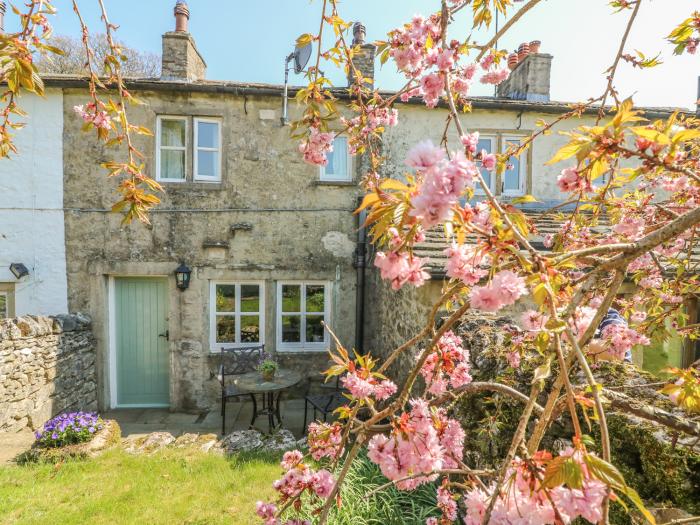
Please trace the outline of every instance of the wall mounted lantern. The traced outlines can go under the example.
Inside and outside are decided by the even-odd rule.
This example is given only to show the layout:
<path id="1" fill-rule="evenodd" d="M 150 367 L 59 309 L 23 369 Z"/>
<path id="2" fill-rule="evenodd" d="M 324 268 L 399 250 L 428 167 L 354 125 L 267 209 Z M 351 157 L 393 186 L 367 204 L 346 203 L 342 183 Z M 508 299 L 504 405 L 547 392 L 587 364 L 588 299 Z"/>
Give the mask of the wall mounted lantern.
<path id="1" fill-rule="evenodd" d="M 18 280 L 25 276 L 29 275 L 29 271 L 26 266 L 22 263 L 12 263 L 9 268 L 11 272 Z"/>
<path id="2" fill-rule="evenodd" d="M 186 290 L 189 286 L 190 283 L 191 269 L 183 263 L 175 270 L 176 284 L 177 288 L 181 290 Z"/>

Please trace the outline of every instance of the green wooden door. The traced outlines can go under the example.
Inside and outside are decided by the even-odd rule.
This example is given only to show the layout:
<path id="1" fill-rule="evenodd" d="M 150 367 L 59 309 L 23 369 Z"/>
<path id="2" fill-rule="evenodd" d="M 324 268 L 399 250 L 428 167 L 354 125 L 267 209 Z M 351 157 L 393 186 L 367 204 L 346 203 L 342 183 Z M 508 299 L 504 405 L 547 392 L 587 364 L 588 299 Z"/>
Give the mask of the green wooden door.
<path id="1" fill-rule="evenodd" d="M 158 278 L 115 278 L 115 328 L 117 387 L 117 406 L 169 406 L 169 361 L 168 342 L 165 336 L 168 327 L 167 320 L 167 280 Z"/>

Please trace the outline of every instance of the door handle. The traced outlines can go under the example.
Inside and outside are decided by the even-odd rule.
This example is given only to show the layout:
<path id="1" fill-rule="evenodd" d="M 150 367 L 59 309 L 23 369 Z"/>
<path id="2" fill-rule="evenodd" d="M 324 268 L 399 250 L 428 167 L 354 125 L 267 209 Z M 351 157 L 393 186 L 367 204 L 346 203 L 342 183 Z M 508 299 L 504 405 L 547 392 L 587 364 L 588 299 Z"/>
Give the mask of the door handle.
<path id="1" fill-rule="evenodd" d="M 169 341 L 169 330 L 166 330 L 165 333 L 162 333 L 157 336 L 162 337 Z"/>

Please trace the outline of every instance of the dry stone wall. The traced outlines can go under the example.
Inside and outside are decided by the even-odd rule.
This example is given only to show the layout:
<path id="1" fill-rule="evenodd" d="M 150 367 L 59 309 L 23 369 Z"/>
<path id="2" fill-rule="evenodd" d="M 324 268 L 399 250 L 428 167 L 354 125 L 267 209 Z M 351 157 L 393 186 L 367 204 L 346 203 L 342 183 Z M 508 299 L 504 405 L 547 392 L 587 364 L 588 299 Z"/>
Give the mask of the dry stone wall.
<path id="1" fill-rule="evenodd" d="M 50 418 L 59 413 L 69 411 L 97 409 L 95 358 L 95 347 L 90 318 L 82 314 L 51 317 L 29 316 L 0 320 L 0 432 L 15 432 L 27 428 L 35 430 Z"/>

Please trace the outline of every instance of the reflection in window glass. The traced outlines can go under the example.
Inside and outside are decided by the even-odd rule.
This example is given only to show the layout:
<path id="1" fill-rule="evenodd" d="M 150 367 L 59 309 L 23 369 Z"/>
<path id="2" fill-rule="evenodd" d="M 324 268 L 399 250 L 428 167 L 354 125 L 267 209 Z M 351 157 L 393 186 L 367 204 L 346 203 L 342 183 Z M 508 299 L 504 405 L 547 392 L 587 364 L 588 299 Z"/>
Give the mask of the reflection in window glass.
<path id="1" fill-rule="evenodd" d="M 522 187 L 521 182 L 521 178 L 523 175 L 521 171 L 522 164 L 520 160 L 525 158 L 526 153 L 523 153 L 520 158 L 513 156 L 510 157 L 507 163 L 506 169 L 503 175 L 503 188 L 505 192 L 520 192 Z M 519 146 L 521 142 L 520 140 L 506 140 L 504 146 L 504 151 L 513 145 Z"/>
<path id="2" fill-rule="evenodd" d="M 493 140 L 489 138 L 479 138 L 477 145 L 477 153 L 481 153 L 482 150 L 484 150 L 488 153 L 492 153 Z M 485 181 L 489 188 L 493 187 L 492 186 L 491 178 L 492 172 L 488 170 L 482 168 L 480 171 Z"/>
<path id="3" fill-rule="evenodd" d="M 261 343 L 263 340 L 261 319 L 264 306 L 260 284 L 218 283 L 212 283 L 213 302 L 212 307 L 214 343 L 232 344 Z"/>
<path id="4" fill-rule="evenodd" d="M 300 345 L 311 344 L 322 345 L 328 341 L 324 323 L 329 321 L 326 317 L 328 310 L 328 294 L 327 285 L 314 283 L 290 284 L 280 283 L 279 288 L 279 302 L 278 307 L 280 338 L 280 344 L 284 345 L 285 343 Z"/>
<path id="5" fill-rule="evenodd" d="M 321 174 L 322 180 L 351 180 L 348 164 L 348 148 L 347 137 L 335 137 L 333 144 L 333 151 L 327 153 L 327 165 L 322 167 Z"/>

